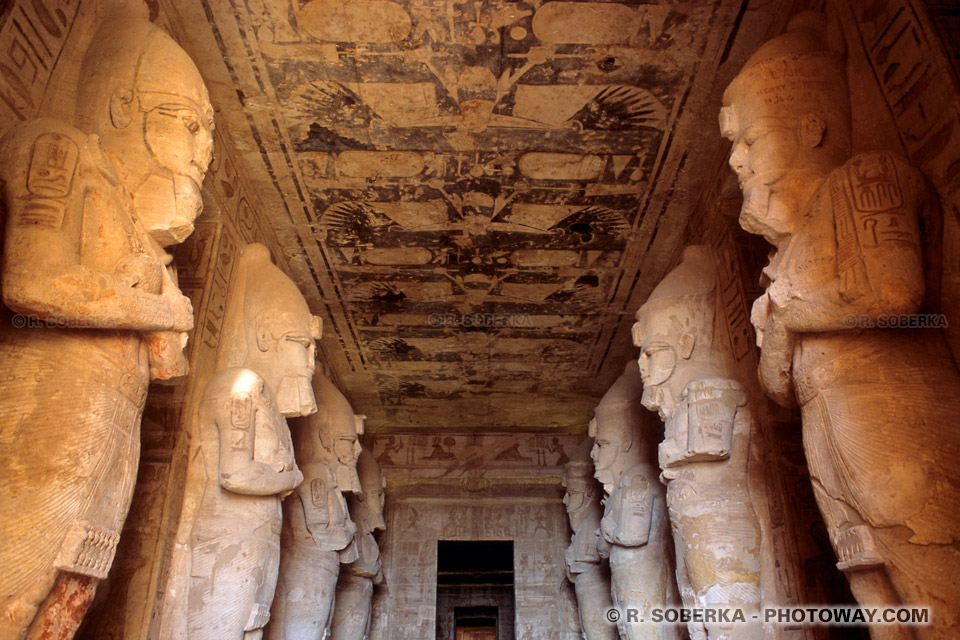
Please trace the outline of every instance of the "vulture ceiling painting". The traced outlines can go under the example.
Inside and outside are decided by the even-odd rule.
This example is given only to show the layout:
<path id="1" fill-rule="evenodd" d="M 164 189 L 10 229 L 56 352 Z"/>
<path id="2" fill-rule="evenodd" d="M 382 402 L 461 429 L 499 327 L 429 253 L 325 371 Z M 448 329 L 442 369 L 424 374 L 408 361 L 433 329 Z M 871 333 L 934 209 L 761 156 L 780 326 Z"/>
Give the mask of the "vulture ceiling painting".
<path id="1" fill-rule="evenodd" d="M 709 172 L 715 170 L 725 150 L 715 122 L 719 91 L 782 9 L 779 3 L 706 2 L 439 0 L 203 0 L 196 9 L 171 8 L 198 49 L 217 51 L 218 56 L 199 55 L 222 126 L 240 151 L 294 272 L 314 311 L 324 316 L 323 358 L 372 432 L 414 428 L 583 430 L 597 401 L 634 353 L 628 335 L 634 312 L 676 255 L 686 221 Z"/>

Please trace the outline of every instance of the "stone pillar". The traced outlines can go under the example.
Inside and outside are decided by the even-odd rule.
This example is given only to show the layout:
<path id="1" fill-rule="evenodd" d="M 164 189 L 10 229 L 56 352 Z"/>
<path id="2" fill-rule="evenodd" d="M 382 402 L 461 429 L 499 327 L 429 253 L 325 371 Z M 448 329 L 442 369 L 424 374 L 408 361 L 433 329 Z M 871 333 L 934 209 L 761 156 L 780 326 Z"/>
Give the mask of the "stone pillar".
<path id="1" fill-rule="evenodd" d="M 921 220 L 930 219 L 931 191 L 921 174 L 893 152 L 851 153 L 851 112 L 842 51 L 828 36 L 824 16 L 803 13 L 792 20 L 786 33 L 761 46 L 725 91 L 721 119 L 723 134 L 734 142 L 729 162 L 740 179 L 744 200 L 740 221 L 745 230 L 762 235 L 777 249 L 764 272 L 769 286 L 753 306 L 752 319 L 761 348 L 760 379 L 767 393 L 783 406 L 801 406 L 805 450 L 816 496 L 839 561 L 857 600 L 864 605 L 930 605 L 933 625 L 922 627 L 874 627 L 873 637 L 947 638 L 960 623 L 960 584 L 956 569 L 960 564 L 960 476 L 953 453 L 960 450 L 960 378 L 940 329 L 923 329 L 925 281 Z"/>
<path id="2" fill-rule="evenodd" d="M 350 518 L 343 492 L 360 492 L 360 484 L 356 468 L 360 447 L 357 437 L 362 433 L 363 416 L 355 415 L 347 399 L 326 377 L 319 375 L 314 378 L 314 389 L 319 407 L 318 412 L 294 426 L 294 445 L 298 462 L 304 473 L 304 482 L 284 504 L 285 525 L 283 530 L 280 579 L 273 607 L 273 618 L 267 632 L 268 640 L 322 640 L 329 633 L 333 612 L 336 586 L 341 562 L 348 563 L 356 559 L 356 547 L 351 545 L 357 527 Z"/>
<path id="3" fill-rule="evenodd" d="M 251 243 L 241 253 L 233 272 L 226 307 L 223 336 L 217 356 L 217 371 L 205 385 L 197 411 L 198 439 L 191 444 L 191 459 L 197 461 L 188 477 L 178 537 L 164 605 L 161 638 L 207 640 L 227 638 L 259 639 L 269 618 L 280 560 L 281 500 L 304 479 L 296 464 L 286 418 L 310 414 L 317 408 L 310 384 L 315 364 L 315 340 L 320 337 L 319 319 L 312 316 L 295 284 L 272 262 L 265 246 Z"/>
<path id="4" fill-rule="evenodd" d="M 672 625 L 651 622 L 650 609 L 665 607 L 670 601 L 673 555 L 663 487 L 658 480 L 658 470 L 653 460 L 651 442 L 640 435 L 644 412 L 640 402 L 642 383 L 636 362 L 631 362 L 600 402 L 590 426 L 590 435 L 596 439 L 591 454 L 595 468 L 595 476 L 602 484 L 606 495 L 604 515 L 601 521 L 601 555 L 609 557 L 611 576 L 611 593 L 614 606 L 622 613 L 617 623 L 621 637 L 630 640 L 661 640 L 674 637 Z M 644 622 L 628 622 L 628 610 L 636 610 Z"/>
<path id="5" fill-rule="evenodd" d="M 753 419 L 743 387 L 734 377 L 737 373 L 727 339 L 714 338 L 718 305 L 716 270 L 709 250 L 701 245 L 686 248 L 681 262 L 655 289 L 639 311 L 633 333 L 635 343 L 641 350 L 639 365 L 644 386 L 643 405 L 658 412 L 665 425 L 665 436 L 658 449 L 677 557 L 677 577 L 684 606 L 695 608 L 715 607 L 740 612 L 747 624 L 690 622 L 688 627 L 692 640 L 729 639 L 759 640 L 764 633 L 759 622 L 751 622 L 760 609 L 760 525 L 752 505 L 747 474 Z"/>
<path id="6" fill-rule="evenodd" d="M 332 626 L 332 639 L 337 640 L 369 640 L 372 601 L 374 586 L 383 583 L 383 577 L 379 548 L 374 535 L 374 531 L 386 529 L 383 515 L 385 482 L 375 458 L 368 450 L 364 449 L 359 456 L 357 466 L 362 492 L 350 493 L 347 500 L 351 518 L 357 526 L 357 532 L 352 543 L 356 552 L 356 559 L 343 567 L 337 584 Z"/>
<path id="7" fill-rule="evenodd" d="M 600 502 L 601 494 L 593 477 L 593 465 L 585 460 L 574 460 L 567 463 L 564 469 L 563 484 L 566 490 L 564 501 L 573 534 L 570 544 L 565 553 L 567 579 L 574 583 L 577 598 L 580 629 L 585 640 L 617 640 L 616 626 L 607 618 L 607 613 L 612 607 L 609 564 L 600 557 L 597 547 L 600 539 L 599 531 L 602 509 Z M 586 439 L 585 444 L 592 444 Z"/>
<path id="8" fill-rule="evenodd" d="M 183 348 L 194 318 L 191 303 L 177 287 L 166 248 L 187 238 L 201 206 L 200 186 L 211 158 L 213 113 L 202 79 L 190 58 L 166 33 L 145 20 L 120 13 L 103 24 L 84 56 L 73 122 L 43 118 L 15 124 L 0 141 L 0 182 L 4 187 L 5 228 L 0 319 L 0 422 L 4 426 L 0 453 L 0 561 L 5 568 L 0 583 L 0 638 L 72 638 L 92 599 L 98 582 L 108 576 L 131 499 L 139 463 L 140 421 L 149 381 L 178 379 L 187 373 Z"/>

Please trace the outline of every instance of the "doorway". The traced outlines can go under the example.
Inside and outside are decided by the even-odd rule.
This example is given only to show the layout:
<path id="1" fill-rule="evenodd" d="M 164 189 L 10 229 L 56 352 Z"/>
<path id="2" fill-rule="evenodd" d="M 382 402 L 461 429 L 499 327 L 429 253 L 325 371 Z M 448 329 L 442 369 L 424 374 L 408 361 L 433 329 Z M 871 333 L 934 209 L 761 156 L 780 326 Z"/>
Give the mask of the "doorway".
<path id="1" fill-rule="evenodd" d="M 512 541 L 442 541 L 438 542 L 437 583 L 437 640 L 514 640 L 514 574 Z"/>

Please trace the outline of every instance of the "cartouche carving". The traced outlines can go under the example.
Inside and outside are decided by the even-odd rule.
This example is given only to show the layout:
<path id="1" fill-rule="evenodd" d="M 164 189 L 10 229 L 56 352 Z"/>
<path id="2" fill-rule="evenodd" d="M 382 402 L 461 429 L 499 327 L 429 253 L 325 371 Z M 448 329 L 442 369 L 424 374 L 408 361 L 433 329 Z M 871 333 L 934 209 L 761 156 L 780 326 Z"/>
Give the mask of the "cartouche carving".
<path id="1" fill-rule="evenodd" d="M 169 625 L 161 633 L 162 637 L 194 640 L 259 639 L 270 616 L 280 558 L 281 500 L 304 480 L 296 464 L 286 417 L 309 415 L 317 409 L 311 386 L 315 363 L 315 340 L 320 338 L 320 320 L 311 315 L 303 297 L 289 277 L 273 264 L 265 246 L 251 243 L 242 249 L 231 276 L 216 371 L 204 388 L 197 415 L 198 441 L 191 444 L 191 458 L 203 461 L 197 475 L 189 477 L 184 513 L 187 540 L 180 564 L 175 560 L 166 606 L 185 608 L 186 628 Z"/>
<path id="2" fill-rule="evenodd" d="M 379 547 L 374 536 L 374 531 L 386 529 L 383 512 L 385 480 L 372 453 L 364 448 L 358 459 L 357 467 L 362 493 L 350 493 L 347 498 L 350 515 L 357 527 L 357 532 L 352 543 L 356 548 L 356 559 L 342 568 L 337 585 L 332 625 L 332 637 L 341 640 L 369 640 L 373 587 L 383 582 L 383 577 Z"/>
<path id="3" fill-rule="evenodd" d="M 890 315 L 920 312 L 925 290 L 920 225 L 932 194 L 921 174 L 894 152 L 851 153 L 849 98 L 842 57 L 830 51 L 820 16 L 804 14 L 794 19 L 787 33 L 763 45 L 726 90 L 721 118 L 722 133 L 734 142 L 730 160 L 745 195 L 740 224 L 750 232 L 761 234 L 777 248 L 765 272 L 770 285 L 753 306 L 752 320 L 761 346 L 760 379 L 766 391 L 782 405 L 801 405 L 805 448 L 817 500 L 843 570 L 858 601 L 864 604 L 916 604 L 932 606 L 931 627 L 874 627 L 873 637 L 949 638 L 960 624 L 960 581 L 956 567 L 960 566 L 960 475 L 955 459 L 960 447 L 960 377 L 938 330 L 871 328 Z"/>
<path id="4" fill-rule="evenodd" d="M 13 126 L 0 141 L 0 179 L 3 183 L 5 212 L 2 287 L 4 305 L 0 327 L 0 503 L 0 562 L 4 568 L 0 609 L 0 639 L 18 638 L 57 626 L 57 637 L 72 638 L 99 582 L 108 575 L 131 499 L 139 461 L 140 421 L 149 379 L 171 379 L 187 373 L 182 349 L 193 322 L 192 306 L 176 285 L 165 248 L 186 238 L 201 207 L 200 186 L 212 155 L 212 110 L 202 79 L 190 58 L 168 35 L 148 22 L 116 15 L 103 24 L 83 58 L 75 124 L 42 117 Z M 64 597 L 71 599 L 67 612 L 61 611 Z"/>
<path id="5" fill-rule="evenodd" d="M 665 425 L 665 437 L 658 450 L 677 555 L 677 576 L 684 605 L 692 608 L 715 607 L 740 610 L 748 623 L 760 609 L 760 524 L 753 509 L 748 487 L 747 468 L 753 421 L 745 391 L 736 378 L 734 360 L 726 336 L 715 336 L 718 304 L 716 268 L 708 249 L 700 245 L 686 248 L 681 264 L 664 278 L 637 313 L 638 322 L 634 326 L 634 344 L 641 349 L 639 364 L 643 385 L 643 406 L 658 412 Z M 692 622 L 687 625 L 692 639 L 760 639 L 763 633 L 759 623 L 742 624 Z"/>
<path id="6" fill-rule="evenodd" d="M 564 501 L 573 535 L 565 554 L 567 578 L 574 583 L 578 606 L 578 613 L 582 637 L 586 640 L 617 640 L 616 626 L 607 619 L 606 612 L 612 608 L 609 565 L 599 555 L 600 524 L 602 509 L 600 502 L 601 494 L 593 477 L 593 465 L 586 460 L 575 460 L 565 464 L 563 483 L 566 490 Z"/>
<path id="7" fill-rule="evenodd" d="M 284 503 L 285 524 L 283 531 L 280 578 L 273 606 L 273 620 L 267 630 L 268 640 L 322 640 L 329 632 L 331 623 L 340 564 L 354 561 L 357 557 L 356 547 L 351 545 L 357 529 L 350 517 L 343 493 L 361 491 L 356 468 L 360 447 L 357 436 L 362 434 L 364 416 L 354 414 L 349 402 L 327 378 L 318 374 L 314 379 L 314 389 L 319 409 L 311 418 L 298 420 L 293 429 L 296 455 L 305 481 Z"/>
<path id="8" fill-rule="evenodd" d="M 640 434 L 646 415 L 641 403 L 642 384 L 637 362 L 631 362 L 600 402 L 590 425 L 590 435 L 596 439 L 591 453 L 595 468 L 594 476 L 602 483 L 606 496 L 604 513 L 600 528 L 603 541 L 600 545 L 600 555 L 609 557 L 611 576 L 611 594 L 614 606 L 624 613 L 617 622 L 621 637 L 630 640 L 662 640 L 662 633 L 672 633 L 670 625 L 651 622 L 648 616 L 644 622 L 627 622 L 626 609 L 647 612 L 656 607 L 662 608 L 667 605 L 672 557 L 664 493 L 649 447 Z"/>

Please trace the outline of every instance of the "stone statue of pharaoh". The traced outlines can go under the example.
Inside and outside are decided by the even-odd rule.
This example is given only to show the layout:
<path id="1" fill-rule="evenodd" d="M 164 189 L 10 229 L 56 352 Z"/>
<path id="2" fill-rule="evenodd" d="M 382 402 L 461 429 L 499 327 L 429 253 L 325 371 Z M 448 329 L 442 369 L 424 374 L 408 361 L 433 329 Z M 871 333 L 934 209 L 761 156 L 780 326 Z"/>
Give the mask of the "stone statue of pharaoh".
<path id="1" fill-rule="evenodd" d="M 740 609 L 746 622 L 689 622 L 690 640 L 737 639 L 759 640 L 764 635 L 760 624 L 752 622 L 760 607 L 760 525 L 751 503 L 747 473 L 753 419 L 743 387 L 735 380 L 735 364 L 725 330 L 716 331 L 718 301 L 716 267 L 708 248 L 694 245 L 685 249 L 681 262 L 655 289 L 638 312 L 633 334 L 635 345 L 640 348 L 639 368 L 643 382 L 642 404 L 658 412 L 665 425 L 665 437 L 658 450 L 677 558 L 677 576 L 684 605 L 691 608 L 717 607 L 729 610 Z"/>
<path id="2" fill-rule="evenodd" d="M 296 464 L 286 417 L 309 415 L 317 409 L 311 386 L 315 363 L 315 340 L 320 337 L 320 319 L 311 315 L 303 297 L 290 278 L 272 263 L 267 248 L 253 243 L 242 249 L 231 276 L 216 371 L 204 388 L 197 415 L 199 441 L 193 444 L 192 457 L 202 459 L 201 492 L 188 498 L 197 501 L 189 531 L 189 560 L 179 581 L 186 584 L 185 603 L 187 619 L 186 639 L 193 640 L 256 640 L 262 637 L 276 586 L 280 557 L 281 499 L 299 485 L 303 477 Z M 185 637 L 169 630 L 169 637 Z"/>
<path id="3" fill-rule="evenodd" d="M 761 348 L 760 379 L 767 393 L 780 404 L 801 406 L 804 445 L 816 496 L 836 552 L 856 599 L 864 604 L 931 606 L 932 625 L 920 627 L 875 626 L 873 637 L 953 638 L 960 619 L 960 471 L 955 460 L 960 447 L 960 377 L 939 330 L 884 327 L 887 319 L 921 311 L 925 288 L 920 222 L 931 206 L 931 191 L 922 176 L 897 154 L 886 152 L 851 154 L 849 97 L 843 61 L 829 46 L 821 15 L 801 14 L 792 21 L 786 33 L 761 46 L 725 91 L 720 129 L 734 143 L 729 162 L 738 176 L 745 198 L 739 222 L 748 231 L 763 235 L 776 249 L 765 273 L 770 285 L 754 305 L 752 318 Z"/>
<path id="4" fill-rule="evenodd" d="M 606 614 L 612 607 L 609 565 L 599 555 L 598 548 L 602 507 L 600 503 L 601 493 L 593 476 L 593 465 L 585 460 L 573 460 L 564 466 L 563 485 L 566 490 L 563 501 L 566 508 L 573 535 L 565 554 L 567 578 L 574 584 L 577 600 L 581 633 L 584 640 L 617 640 L 617 628 L 607 619 Z"/>
<path id="5" fill-rule="evenodd" d="M 93 38 L 82 63 L 76 124 L 42 117 L 13 126 L 0 141 L 0 172 L 5 208 L 0 327 L 0 539 L 0 564 L 0 639 L 23 638 L 42 626 L 48 637 L 71 638 L 93 597 L 98 581 L 107 577 L 132 496 L 139 460 L 141 414 L 150 379 L 168 379 L 186 373 L 182 349 L 194 319 L 191 304 L 174 283 L 165 247 L 185 239 L 201 206 L 200 187 L 211 157 L 213 113 L 203 82 L 190 57 L 164 32 L 147 21 L 112 15 Z"/>
<path id="6" fill-rule="evenodd" d="M 621 638 L 628 640 L 661 640 L 672 636 L 672 625 L 651 622 L 649 611 L 653 608 L 666 606 L 669 601 L 669 577 L 673 554 L 665 505 L 664 488 L 658 480 L 658 469 L 653 459 L 652 450 L 641 436 L 642 423 L 647 419 L 641 403 L 642 384 L 637 363 L 632 361 L 596 407 L 589 435 L 596 438 L 590 455 L 594 462 L 595 478 L 600 481 L 606 494 L 604 515 L 601 521 L 601 555 L 609 557 L 613 605 L 622 613 L 617 623 Z M 645 622 L 630 621 L 627 609 L 637 610 Z"/>
<path id="7" fill-rule="evenodd" d="M 355 415 L 347 399 L 326 377 L 319 375 L 314 378 L 314 389 L 320 410 L 308 419 L 298 420 L 294 427 L 294 445 L 298 463 L 304 474 L 304 482 L 284 504 L 285 523 L 283 530 L 280 580 L 273 606 L 273 619 L 267 631 L 268 640 L 322 640 L 330 633 L 337 582 L 341 562 L 348 563 L 357 559 L 356 547 L 351 545 L 357 528 L 350 517 L 343 493 L 361 491 L 356 468 L 360 447 L 357 436 L 363 433 L 363 416 Z"/>
<path id="8" fill-rule="evenodd" d="M 383 512 L 385 480 L 372 453 L 365 449 L 360 454 L 357 465 L 362 493 L 351 493 L 346 497 L 351 518 L 357 526 L 357 532 L 352 543 L 356 548 L 356 559 L 342 568 L 337 585 L 332 625 L 332 637 L 341 640 L 369 640 L 373 587 L 383 582 L 380 554 L 374 532 L 386 529 Z"/>

